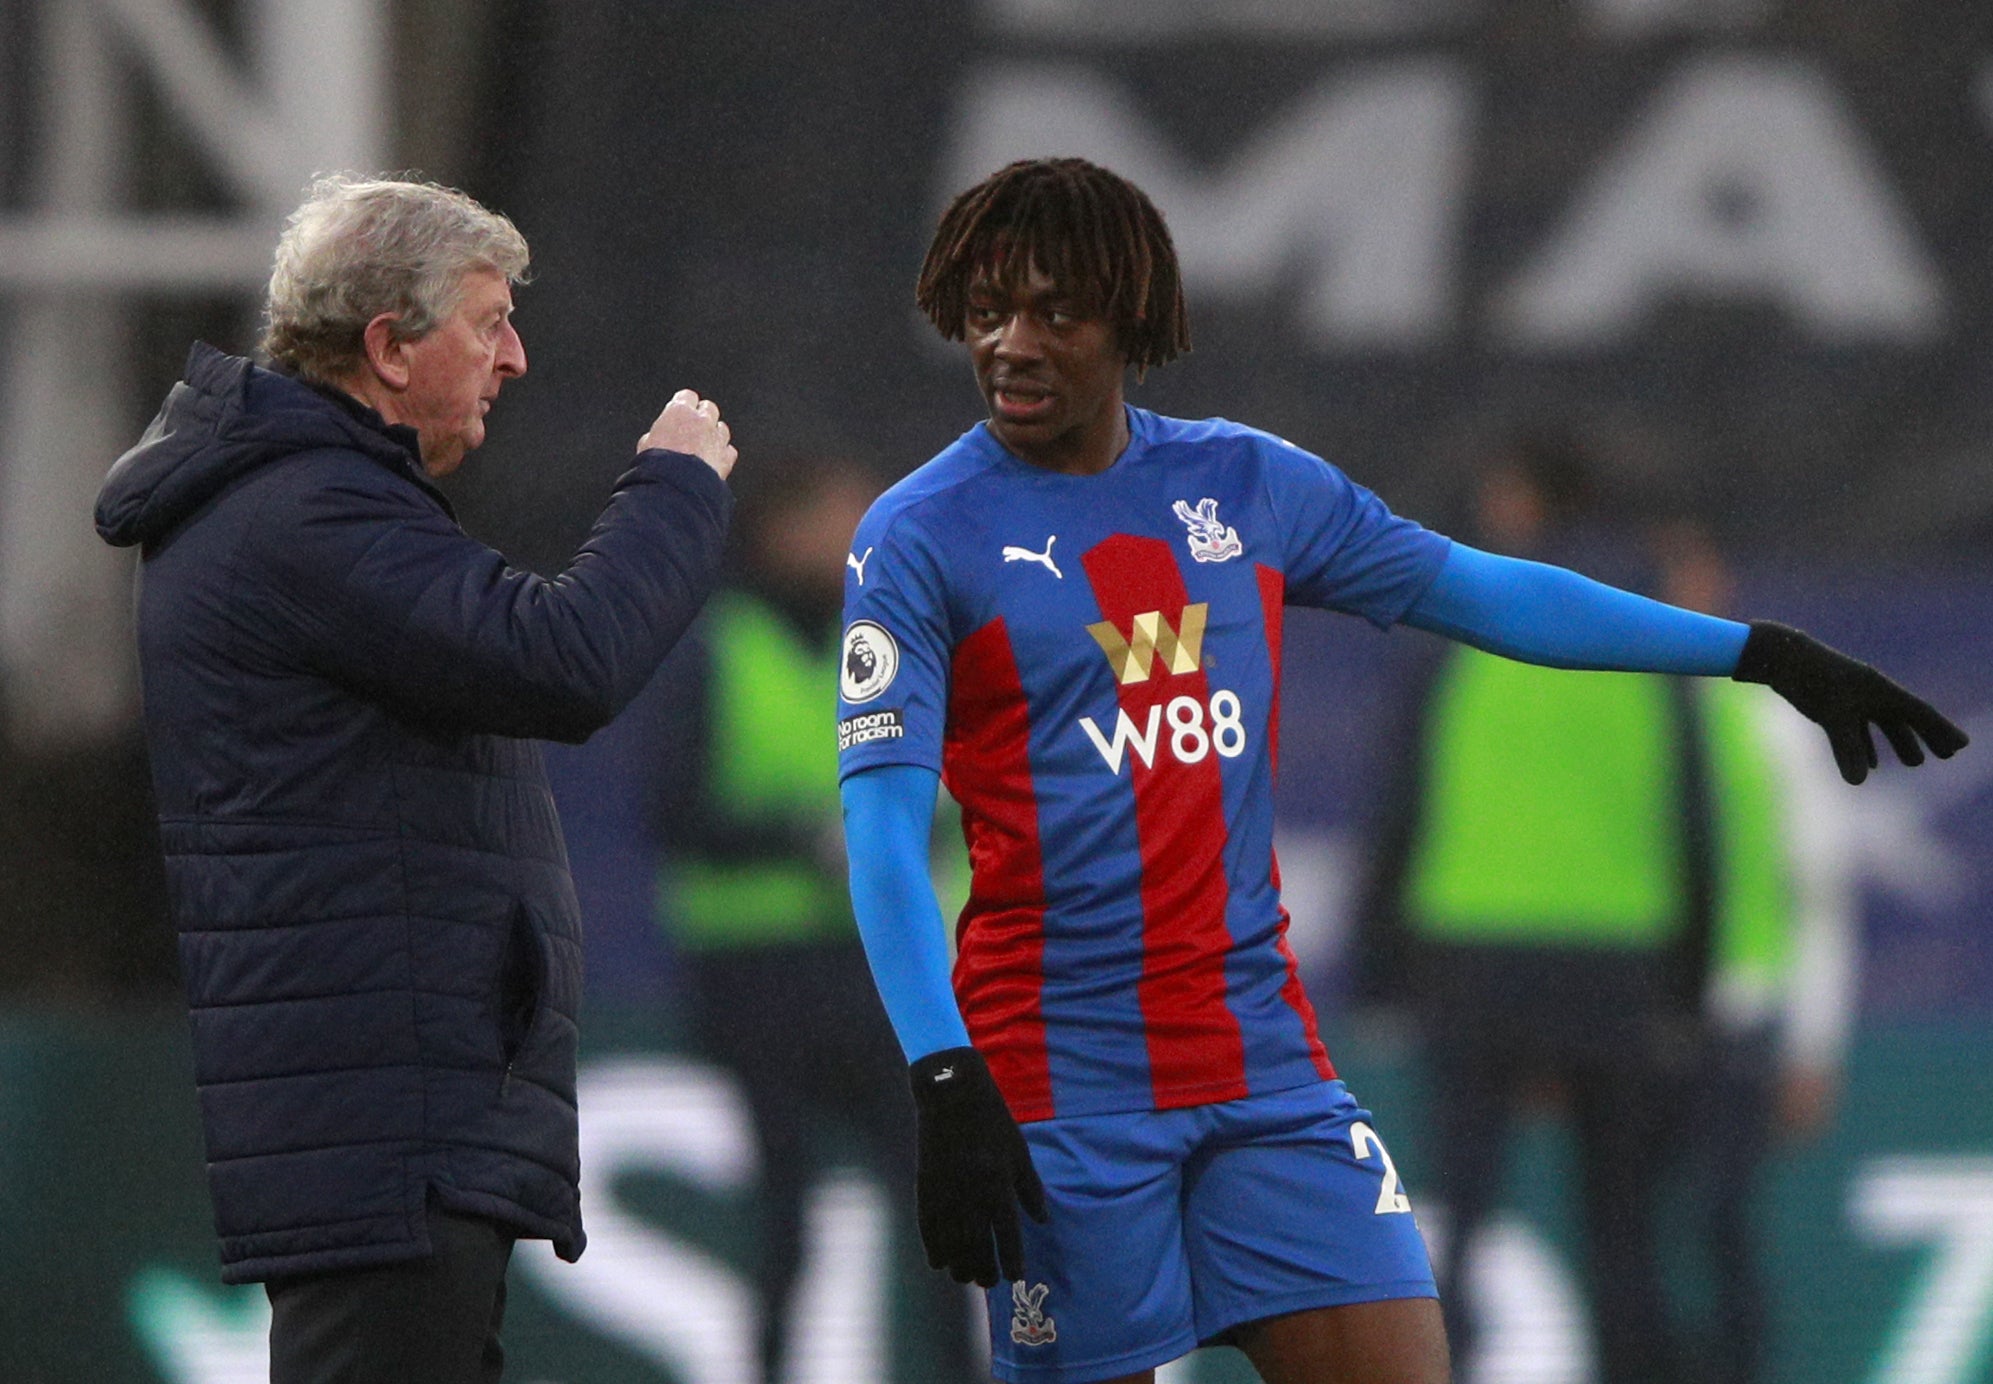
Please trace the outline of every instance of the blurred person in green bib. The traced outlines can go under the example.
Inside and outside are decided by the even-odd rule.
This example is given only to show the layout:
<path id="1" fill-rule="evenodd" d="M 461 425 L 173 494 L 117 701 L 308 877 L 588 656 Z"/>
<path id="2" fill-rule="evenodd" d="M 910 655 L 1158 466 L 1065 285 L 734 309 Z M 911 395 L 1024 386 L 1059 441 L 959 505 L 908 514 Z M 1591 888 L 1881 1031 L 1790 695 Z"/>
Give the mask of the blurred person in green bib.
<path id="1" fill-rule="evenodd" d="M 1712 883 L 1706 759 L 1694 678 L 1545 669 L 1464 647 L 1447 647 L 1427 669 L 1424 693 L 1404 703 L 1419 720 L 1401 735 L 1406 760 L 1394 778 L 1362 921 L 1362 985 L 1373 997 L 1404 1000 L 1417 1020 L 1434 1097 L 1432 1194 L 1445 1204 L 1448 1230 L 1435 1261 L 1455 1359 L 1472 1360 L 1478 1325 L 1470 1264 L 1475 1236 L 1497 1208 L 1513 1129 L 1531 1104 L 1555 1106 L 1575 1135 L 1587 1290 L 1602 1384 L 1667 1384 L 1681 1378 L 1656 1255 L 1656 1188 L 1670 1132 L 1665 1096 L 1693 1051 L 1694 1019 L 1707 960 Z M 1477 481 L 1474 527 L 1489 550 L 1564 566 L 1636 591 L 1656 586 L 1643 533 L 1605 497 L 1595 460 L 1572 432 L 1542 429 L 1513 436 L 1492 452 Z"/>
<path id="2" fill-rule="evenodd" d="M 894 1205 L 913 1195 L 913 1109 L 905 1089 L 902 1057 L 873 987 L 847 891 L 833 726 L 844 572 L 851 533 L 880 488 L 865 470 L 847 461 L 773 463 L 740 507 L 729 579 L 662 671 L 651 704 L 662 709 L 653 815 L 664 857 L 658 912 L 675 951 L 694 1043 L 702 1054 L 737 1077 L 752 1113 L 761 1153 L 759 1291 L 763 1377 L 773 1384 L 801 1352 L 790 1310 L 804 1253 L 804 1201 L 832 1129 L 856 1135 Z M 920 1377 L 949 1382 L 975 1377 L 966 1297 L 960 1288 L 922 1273 L 915 1288 L 938 1355 Z"/>
<path id="3" fill-rule="evenodd" d="M 1850 789 L 1818 752 L 1812 727 L 1777 696 L 1746 683 L 1707 681 L 1697 687 L 1707 750 L 1712 892 L 1709 947 L 1697 1052 L 1682 1093 L 1702 1116 L 1686 1126 L 1670 1172 L 1689 1246 L 1711 1292 L 1707 1310 L 1683 1314 L 1695 1378 L 1714 1384 L 1754 1384 L 1765 1376 L 1770 1316 L 1756 1242 L 1760 1173 L 1781 1145 L 1807 1141 L 1826 1131 L 1838 1106 L 1844 1056 L 1853 1018 L 1859 957 L 1857 903 L 1850 868 Z M 1665 600 L 1715 616 L 1730 613 L 1735 585 L 1727 562 L 1705 527 L 1685 518 L 1661 526 L 1656 543 Z"/>

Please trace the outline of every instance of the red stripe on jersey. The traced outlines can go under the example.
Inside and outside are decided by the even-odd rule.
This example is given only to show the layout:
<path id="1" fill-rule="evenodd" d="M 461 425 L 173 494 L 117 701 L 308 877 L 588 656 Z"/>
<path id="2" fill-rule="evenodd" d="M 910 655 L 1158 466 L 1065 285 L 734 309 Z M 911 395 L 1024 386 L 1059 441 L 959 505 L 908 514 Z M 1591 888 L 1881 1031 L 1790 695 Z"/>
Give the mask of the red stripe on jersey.
<path id="1" fill-rule="evenodd" d="M 1284 603 L 1284 574 L 1275 568 L 1262 564 L 1256 570 L 1270 665 L 1271 701 L 1268 720 L 1269 766 L 1277 775 L 1279 727 L 1282 675 L 1282 646 Z M 1289 916 L 1281 904 L 1276 946 L 1287 971 L 1280 995 L 1301 1020 L 1313 1063 L 1323 1079 L 1335 1079 L 1335 1072 L 1319 1033 L 1316 1015 L 1301 983 L 1297 961 L 1287 938 Z M 1271 882 L 1277 895 L 1281 889 L 1277 852 L 1271 862 Z"/>
<path id="2" fill-rule="evenodd" d="M 1284 575 L 1279 569 L 1259 563 L 1256 570 L 1266 644 L 1269 656 L 1271 697 L 1267 724 L 1269 769 L 1277 778 L 1283 659 L 1282 645 L 1284 612 Z"/>
<path id="3" fill-rule="evenodd" d="M 972 867 L 971 897 L 958 922 L 954 986 L 972 1042 L 983 1055 L 1015 1119 L 1049 1119 L 1054 1113 L 1043 1013 L 1044 880 L 1036 801 L 1029 756 L 1029 718 L 1022 683 L 1004 622 L 999 617 L 964 639 L 953 654 L 942 777 L 963 809 L 963 829 Z"/>
<path id="4" fill-rule="evenodd" d="M 1324 1080 L 1336 1079 L 1336 1073 L 1326 1048 L 1320 1037 L 1316 1013 L 1300 979 L 1297 959 L 1288 940 L 1289 917 L 1283 902 L 1279 906 L 1279 919 L 1276 935 L 1276 948 L 1285 965 L 1286 975 L 1280 991 L 1281 999 L 1294 1011 L 1301 1022 L 1313 1065 Z M 1280 874 L 1276 852 L 1271 863 L 1271 881 L 1277 896 L 1281 888 Z"/>
<path id="5" fill-rule="evenodd" d="M 1242 1097 L 1247 1093 L 1241 1027 L 1226 1003 L 1225 961 L 1232 942 L 1225 920 L 1229 889 L 1223 861 L 1226 839 L 1219 755 L 1210 747 L 1209 683 L 1201 667 L 1175 673 L 1159 649 L 1142 677 L 1119 683 L 1119 710 L 1144 732 L 1152 713 L 1158 718 L 1152 763 L 1128 748 L 1142 867 L 1143 973 L 1137 992 L 1145 1026 L 1153 1095 L 1159 1109 Z M 1170 626 L 1170 645 L 1183 630 L 1188 593 L 1172 547 L 1161 539 L 1116 535 L 1093 547 L 1081 558 L 1103 617 L 1134 647 L 1137 643 L 1136 618 L 1157 615 Z M 1189 764 L 1174 746 L 1178 739 L 1202 755 Z M 1170 706 L 1194 706 L 1195 717 L 1180 709 L 1172 722 Z"/>

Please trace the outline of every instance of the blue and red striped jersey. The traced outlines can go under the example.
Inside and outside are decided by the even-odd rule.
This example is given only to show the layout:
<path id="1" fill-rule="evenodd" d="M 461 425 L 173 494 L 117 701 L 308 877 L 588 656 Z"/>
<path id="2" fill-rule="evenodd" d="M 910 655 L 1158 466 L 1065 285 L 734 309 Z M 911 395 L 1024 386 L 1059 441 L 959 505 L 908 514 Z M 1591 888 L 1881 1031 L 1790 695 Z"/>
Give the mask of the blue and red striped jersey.
<path id="1" fill-rule="evenodd" d="M 1272 838 L 1283 606 L 1298 603 L 1349 612 L 1388 627 L 1418 600 L 1445 559 L 1447 540 L 1401 518 L 1326 462 L 1273 436 L 1223 420 L 1185 422 L 1130 408 L 1131 443 L 1109 471 L 1088 477 L 1051 472 L 1016 459 L 980 424 L 880 498 L 859 527 L 848 564 L 838 727 L 842 775 L 890 763 L 934 768 L 960 805 L 972 869 L 971 895 L 958 923 L 954 986 L 967 1026 L 1018 1120 L 1174 1107 L 1227 1100 L 1334 1076 L 1288 946 Z"/>

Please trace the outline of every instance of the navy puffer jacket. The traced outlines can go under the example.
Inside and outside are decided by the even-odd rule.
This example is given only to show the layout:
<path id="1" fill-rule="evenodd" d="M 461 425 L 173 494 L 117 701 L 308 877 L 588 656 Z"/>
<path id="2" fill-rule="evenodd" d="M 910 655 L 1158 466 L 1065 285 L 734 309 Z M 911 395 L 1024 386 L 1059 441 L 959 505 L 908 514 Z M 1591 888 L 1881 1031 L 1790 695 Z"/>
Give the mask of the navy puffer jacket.
<path id="1" fill-rule="evenodd" d="M 574 1259 L 585 1243 L 577 1199 L 576 1023 L 581 981 L 580 925 L 561 835 L 534 737 L 578 741 L 603 725 L 638 691 L 705 601 L 718 567 L 732 501 L 726 486 L 697 458 L 655 450 L 639 455 L 568 571 L 551 581 L 515 569 L 464 533 L 417 463 L 416 436 L 356 404 L 199 345 L 151 428 L 112 471 L 97 505 L 98 531 L 114 545 L 144 544 L 137 618 L 146 722 L 187 994 L 223 1275 L 231 1283 L 426 1256 L 425 1201 L 496 1219 Z"/>

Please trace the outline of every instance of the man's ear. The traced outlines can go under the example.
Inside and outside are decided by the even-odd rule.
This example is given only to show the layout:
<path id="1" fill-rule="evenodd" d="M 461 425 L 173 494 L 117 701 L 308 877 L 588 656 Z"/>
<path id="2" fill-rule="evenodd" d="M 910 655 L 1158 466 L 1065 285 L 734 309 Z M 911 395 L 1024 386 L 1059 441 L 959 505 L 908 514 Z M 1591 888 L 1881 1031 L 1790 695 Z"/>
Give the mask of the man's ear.
<path id="1" fill-rule="evenodd" d="M 371 373 L 390 390 L 400 392 L 409 386 L 411 374 L 407 351 L 410 342 L 398 336 L 394 330 L 400 315 L 393 313 L 381 313 L 371 320 L 363 330 L 364 354 Z"/>

